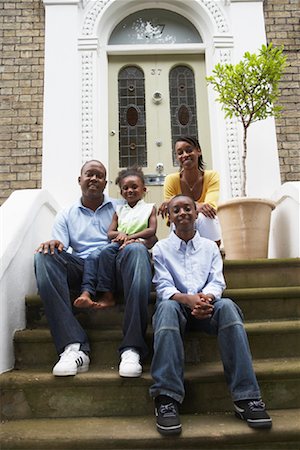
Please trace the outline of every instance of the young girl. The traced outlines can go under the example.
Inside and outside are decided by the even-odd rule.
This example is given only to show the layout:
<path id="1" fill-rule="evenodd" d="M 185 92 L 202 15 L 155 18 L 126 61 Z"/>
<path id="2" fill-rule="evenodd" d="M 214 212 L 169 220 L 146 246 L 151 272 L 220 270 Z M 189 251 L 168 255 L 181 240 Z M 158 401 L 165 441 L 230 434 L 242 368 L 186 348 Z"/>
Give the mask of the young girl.
<path id="1" fill-rule="evenodd" d="M 121 194 L 126 203 L 117 206 L 117 208 L 108 231 L 108 236 L 112 243 L 103 249 L 97 250 L 90 255 L 85 261 L 82 285 L 81 288 L 81 295 L 75 300 L 74 305 L 78 308 L 92 308 L 101 309 L 114 306 L 115 302 L 113 292 L 117 283 L 115 279 L 115 258 L 118 252 L 122 250 L 126 245 L 135 244 L 145 244 L 147 248 L 151 248 L 157 240 L 155 235 L 157 226 L 156 209 L 153 203 L 147 203 L 143 200 L 146 190 L 143 172 L 138 168 L 132 167 L 120 171 L 116 181 L 120 188 Z M 103 292 L 101 301 L 97 302 L 93 300 L 96 296 L 96 292 Z"/>

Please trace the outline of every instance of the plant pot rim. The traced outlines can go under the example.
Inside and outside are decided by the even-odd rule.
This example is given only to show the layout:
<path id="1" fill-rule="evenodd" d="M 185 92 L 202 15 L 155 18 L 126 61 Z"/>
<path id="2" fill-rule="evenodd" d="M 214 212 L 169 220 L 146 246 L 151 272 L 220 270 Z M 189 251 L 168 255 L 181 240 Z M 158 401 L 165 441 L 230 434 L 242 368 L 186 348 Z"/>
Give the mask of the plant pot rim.
<path id="1" fill-rule="evenodd" d="M 271 207 L 272 211 L 276 207 L 276 203 L 273 201 L 269 199 L 252 197 L 237 197 L 228 200 L 219 204 L 218 206 L 218 210 L 219 210 L 223 207 L 224 207 L 236 204 L 251 204 L 251 203 L 255 204 L 259 203 L 264 204 L 266 204 Z"/>

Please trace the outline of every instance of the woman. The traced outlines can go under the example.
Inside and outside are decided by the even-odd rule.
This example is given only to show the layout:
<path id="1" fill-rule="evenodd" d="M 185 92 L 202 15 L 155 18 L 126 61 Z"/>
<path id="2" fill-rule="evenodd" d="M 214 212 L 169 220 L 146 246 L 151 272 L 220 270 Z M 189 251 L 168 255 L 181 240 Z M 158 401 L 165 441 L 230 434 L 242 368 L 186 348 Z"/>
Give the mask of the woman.
<path id="1" fill-rule="evenodd" d="M 221 232 L 216 213 L 219 196 L 219 189 L 220 185 L 218 172 L 204 169 L 205 165 L 202 156 L 202 152 L 198 140 L 192 137 L 185 136 L 177 139 L 175 143 L 175 149 L 177 161 L 179 162 L 180 168 L 179 172 L 167 175 L 164 184 L 164 196 L 165 200 L 159 208 L 158 213 L 165 217 L 167 213 L 167 207 L 170 199 L 176 195 L 181 194 L 189 196 L 196 202 L 198 215 L 198 219 L 196 225 L 201 236 L 215 241 L 219 246 L 221 239 Z"/>

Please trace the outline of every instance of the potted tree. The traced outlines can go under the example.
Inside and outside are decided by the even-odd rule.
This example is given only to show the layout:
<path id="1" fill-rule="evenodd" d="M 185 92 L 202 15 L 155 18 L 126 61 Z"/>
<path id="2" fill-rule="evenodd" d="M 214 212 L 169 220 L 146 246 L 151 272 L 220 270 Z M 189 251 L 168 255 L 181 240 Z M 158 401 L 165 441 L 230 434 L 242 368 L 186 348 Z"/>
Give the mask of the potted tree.
<path id="1" fill-rule="evenodd" d="M 275 204 L 269 200 L 247 198 L 246 194 L 247 178 L 246 162 L 247 156 L 247 133 L 250 125 L 255 122 L 271 116 L 278 117 L 282 108 L 276 103 L 279 96 L 279 83 L 286 64 L 286 59 L 283 55 L 283 47 L 277 48 L 270 44 L 261 47 L 257 54 L 245 53 L 242 60 L 237 65 L 227 64 L 216 64 L 211 76 L 206 78 L 208 82 L 218 94 L 217 101 L 221 104 L 227 118 L 235 117 L 241 122 L 243 129 L 243 143 L 242 166 L 241 172 L 242 180 L 241 196 L 219 205 L 218 216 L 221 224 L 223 240 L 227 259 L 250 259 L 267 257 L 271 211 L 275 208 Z M 254 226 L 254 236 L 251 238 L 251 230 Z"/>

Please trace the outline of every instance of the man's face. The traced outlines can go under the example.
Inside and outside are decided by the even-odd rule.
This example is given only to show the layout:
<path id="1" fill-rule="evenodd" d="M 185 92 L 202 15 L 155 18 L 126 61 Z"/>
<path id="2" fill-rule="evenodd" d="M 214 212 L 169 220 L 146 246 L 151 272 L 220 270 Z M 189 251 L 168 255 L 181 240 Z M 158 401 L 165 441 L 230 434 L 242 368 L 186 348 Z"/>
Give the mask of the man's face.
<path id="1" fill-rule="evenodd" d="M 78 181 L 82 191 L 83 197 L 90 198 L 90 199 L 97 198 L 102 198 L 103 192 L 107 184 L 105 167 L 99 162 L 95 161 L 87 162 L 83 167 L 82 172 L 78 179 Z"/>
<path id="2" fill-rule="evenodd" d="M 176 230 L 183 230 L 185 231 L 194 229 L 194 223 L 197 218 L 197 214 L 194 201 L 190 197 L 184 196 L 180 196 L 171 200 L 168 207 L 169 211 L 169 218 L 170 222 L 174 223 Z"/>

